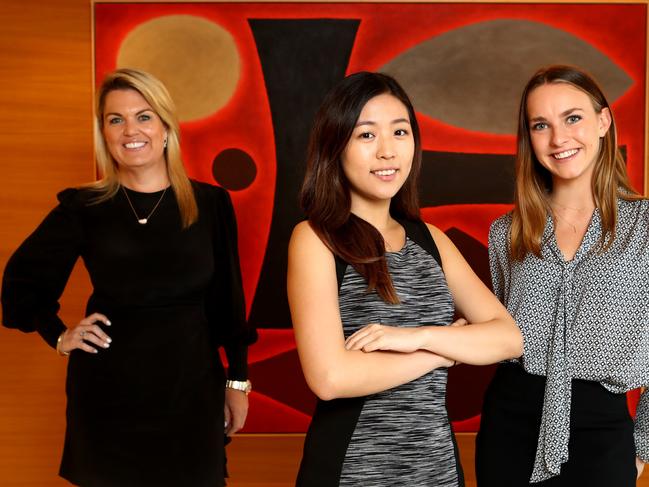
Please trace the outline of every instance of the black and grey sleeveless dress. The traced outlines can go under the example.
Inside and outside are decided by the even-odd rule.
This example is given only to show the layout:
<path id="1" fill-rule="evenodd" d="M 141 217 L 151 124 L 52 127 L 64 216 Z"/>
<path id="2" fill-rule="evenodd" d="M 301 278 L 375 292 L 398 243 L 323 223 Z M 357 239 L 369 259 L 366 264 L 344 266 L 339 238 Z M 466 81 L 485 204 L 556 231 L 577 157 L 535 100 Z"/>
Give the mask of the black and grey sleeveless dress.
<path id="1" fill-rule="evenodd" d="M 445 405 L 447 369 L 438 369 L 409 383 L 369 396 L 318 402 L 305 442 L 303 457 L 296 485 L 300 487 L 327 486 L 368 487 L 407 486 L 456 487 L 464 485 L 454 440 Z M 440 263 L 439 253 L 424 222 L 399 221 L 406 230 L 406 244 L 399 252 L 387 253 L 387 264 L 401 304 L 387 304 L 374 292 L 367 294 L 367 282 L 354 268 L 341 261 L 337 262 L 340 311 L 346 338 L 368 323 L 379 322 L 397 326 L 448 325 L 453 320 L 454 306 Z"/>

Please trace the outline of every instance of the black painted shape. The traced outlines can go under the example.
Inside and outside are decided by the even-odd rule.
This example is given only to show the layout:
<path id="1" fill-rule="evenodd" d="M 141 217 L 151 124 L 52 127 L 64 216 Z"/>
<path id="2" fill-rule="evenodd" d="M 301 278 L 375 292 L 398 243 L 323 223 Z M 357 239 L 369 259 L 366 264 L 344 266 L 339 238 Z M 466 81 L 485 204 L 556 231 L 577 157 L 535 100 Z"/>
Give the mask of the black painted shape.
<path id="1" fill-rule="evenodd" d="M 286 293 L 287 246 L 292 229 L 303 217 L 298 205 L 298 194 L 304 174 L 306 150 L 314 116 L 325 95 L 335 83 L 344 77 L 359 23 L 359 20 L 337 19 L 250 19 L 249 23 L 254 36 L 261 64 L 270 106 L 276 147 L 277 173 L 274 204 L 269 238 L 261 272 L 249 317 L 251 324 L 260 328 L 289 328 L 291 324 Z"/>
<path id="2" fill-rule="evenodd" d="M 214 158 L 212 166 L 212 173 L 215 180 L 218 184 L 231 191 L 243 190 L 252 184 L 256 178 L 257 170 L 255 162 L 249 154 L 242 150 L 234 148 L 230 148 L 222 151 Z"/>
<path id="3" fill-rule="evenodd" d="M 449 370 L 448 377 L 446 402 L 450 420 L 453 421 L 462 421 L 473 417 L 481 413 L 484 395 L 488 386 L 492 379 L 496 368 L 496 364 L 485 366 L 477 366 L 462 364 Z"/>
<path id="4" fill-rule="evenodd" d="M 430 207 L 457 204 L 484 204 L 497 203 L 508 204 L 513 202 L 514 188 L 514 155 L 456 153 L 444 152 L 424 151 L 422 165 L 422 171 L 420 181 L 420 207 Z"/>

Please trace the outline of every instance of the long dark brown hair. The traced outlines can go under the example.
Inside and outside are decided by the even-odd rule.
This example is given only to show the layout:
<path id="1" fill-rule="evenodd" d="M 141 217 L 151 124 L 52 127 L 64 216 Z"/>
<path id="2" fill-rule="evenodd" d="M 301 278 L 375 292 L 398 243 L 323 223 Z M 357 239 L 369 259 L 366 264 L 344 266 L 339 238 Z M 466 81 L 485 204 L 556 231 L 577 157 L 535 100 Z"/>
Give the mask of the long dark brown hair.
<path id="1" fill-rule="evenodd" d="M 617 220 L 617 198 L 632 200 L 641 198 L 631 186 L 627 175 L 625 163 L 617 145 L 617 135 L 615 121 L 608 102 L 599 86 L 591 76 L 579 69 L 571 66 L 554 65 L 538 70 L 526 85 L 520 101 L 517 141 L 515 204 L 512 216 L 511 237 L 511 255 L 516 260 L 522 260 L 528 252 L 540 257 L 542 236 L 548 215 L 550 211 L 548 196 L 552 190 L 552 180 L 550 172 L 541 165 L 534 153 L 531 143 L 527 107 L 528 96 L 535 89 L 546 84 L 565 83 L 585 93 L 590 99 L 595 112 L 599 114 L 605 108 L 609 110 L 611 118 L 611 124 L 606 134 L 601 139 L 599 154 L 595 164 L 592 180 L 592 190 L 595 203 L 601 213 L 602 233 L 599 244 L 601 250 L 606 250 L 614 240 Z"/>
<path id="2" fill-rule="evenodd" d="M 394 218 L 413 219 L 419 218 L 418 192 L 417 187 L 421 164 L 421 149 L 420 134 L 413 106 L 403 88 L 391 77 L 380 73 L 358 72 L 343 79 L 328 93 L 316 115 L 310 138 L 306 172 L 301 194 L 301 204 L 311 226 L 319 237 L 332 252 L 354 267 L 368 282 L 368 291 L 375 290 L 384 301 L 391 303 L 399 302 L 387 268 L 384 239 L 375 227 L 351 213 L 351 199 L 348 181 L 343 171 L 341 156 L 348 143 L 363 108 L 369 100 L 379 95 L 390 94 L 402 102 L 408 112 L 415 148 L 410 174 L 390 203 L 390 213 Z"/>

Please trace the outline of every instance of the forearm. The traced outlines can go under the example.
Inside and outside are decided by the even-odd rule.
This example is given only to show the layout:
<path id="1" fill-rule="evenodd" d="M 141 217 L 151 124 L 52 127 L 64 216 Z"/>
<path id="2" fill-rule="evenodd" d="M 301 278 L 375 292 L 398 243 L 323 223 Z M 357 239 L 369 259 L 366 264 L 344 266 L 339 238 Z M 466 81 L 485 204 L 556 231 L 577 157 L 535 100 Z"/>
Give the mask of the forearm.
<path id="1" fill-rule="evenodd" d="M 315 394 L 322 399 L 327 400 L 345 397 L 357 397 L 381 392 L 414 380 L 437 368 L 449 366 L 452 362 L 445 358 L 427 351 L 419 351 L 412 353 L 386 352 L 384 351 L 368 353 L 358 351 L 344 350 L 326 367 L 319 367 L 320 372 L 309 373 L 307 364 L 303 360 L 303 367 L 308 384 Z"/>
<path id="2" fill-rule="evenodd" d="M 248 345 L 244 343 L 243 344 L 231 345 L 227 345 L 224 347 L 228 363 L 228 378 L 232 380 L 246 380 L 248 377 L 248 366 L 247 362 L 248 350 Z"/>
<path id="3" fill-rule="evenodd" d="M 523 352 L 523 343 L 522 336 L 517 326 L 510 320 L 495 319 L 484 323 L 476 323 L 462 327 L 434 326 L 420 327 L 421 341 L 420 349 L 426 350 L 459 362 L 475 365 L 484 365 L 521 356 Z"/>

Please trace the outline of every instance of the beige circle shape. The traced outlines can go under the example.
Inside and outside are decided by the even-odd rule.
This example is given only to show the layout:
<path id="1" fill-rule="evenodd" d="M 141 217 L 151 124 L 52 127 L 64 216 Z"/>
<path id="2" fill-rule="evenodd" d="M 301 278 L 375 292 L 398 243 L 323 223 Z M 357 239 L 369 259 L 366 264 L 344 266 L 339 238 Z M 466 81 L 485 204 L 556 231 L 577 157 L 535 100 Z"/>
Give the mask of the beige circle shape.
<path id="1" fill-rule="evenodd" d="M 239 79 L 240 61 L 235 42 L 229 32 L 213 22 L 192 15 L 172 15 L 157 18 L 139 25 L 129 33 L 120 46 L 117 59 L 117 66 L 138 68 L 147 71 L 160 79 L 167 87 L 177 107 L 179 120 L 184 121 L 196 120 L 210 115 L 218 110 L 228 102 L 233 94 Z"/>

